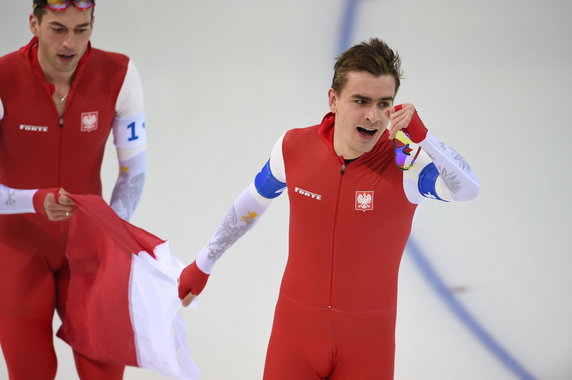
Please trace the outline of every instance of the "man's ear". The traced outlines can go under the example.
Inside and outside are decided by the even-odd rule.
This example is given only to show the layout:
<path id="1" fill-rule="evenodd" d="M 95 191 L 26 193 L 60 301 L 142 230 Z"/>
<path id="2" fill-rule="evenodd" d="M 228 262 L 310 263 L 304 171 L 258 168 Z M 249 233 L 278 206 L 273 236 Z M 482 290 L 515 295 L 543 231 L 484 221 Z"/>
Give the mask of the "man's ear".
<path id="1" fill-rule="evenodd" d="M 38 36 L 39 26 L 39 20 L 34 14 L 30 14 L 29 19 L 29 26 L 31 31 L 33 35 L 37 37 Z"/>
<path id="2" fill-rule="evenodd" d="M 328 92 L 328 97 L 330 110 L 332 113 L 336 113 L 337 109 L 337 95 L 335 91 L 334 91 L 331 87 Z"/>

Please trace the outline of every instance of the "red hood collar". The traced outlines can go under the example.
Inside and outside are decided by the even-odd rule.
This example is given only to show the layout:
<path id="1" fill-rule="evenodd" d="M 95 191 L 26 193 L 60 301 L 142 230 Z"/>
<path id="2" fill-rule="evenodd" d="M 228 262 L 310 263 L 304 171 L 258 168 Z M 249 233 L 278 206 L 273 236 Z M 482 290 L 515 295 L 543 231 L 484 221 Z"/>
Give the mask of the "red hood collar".
<path id="1" fill-rule="evenodd" d="M 333 147 L 334 126 L 335 122 L 335 114 L 331 112 L 324 116 L 322 120 L 319 128 L 318 133 L 323 140 L 327 143 Z"/>

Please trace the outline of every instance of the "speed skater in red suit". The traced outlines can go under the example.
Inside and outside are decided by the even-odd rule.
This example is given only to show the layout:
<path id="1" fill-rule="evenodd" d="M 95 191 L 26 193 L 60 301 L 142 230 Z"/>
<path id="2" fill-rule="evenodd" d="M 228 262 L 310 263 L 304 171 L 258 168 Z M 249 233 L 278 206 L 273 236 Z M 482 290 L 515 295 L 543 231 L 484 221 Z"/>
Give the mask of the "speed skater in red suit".
<path id="1" fill-rule="evenodd" d="M 34 10 L 28 21 L 34 38 L 18 51 L 0 57 L 0 198 L 0 341 L 10 380 L 51 380 L 55 378 L 57 363 L 53 342 L 52 322 L 55 309 L 62 318 L 65 313 L 66 291 L 69 280 L 69 270 L 65 256 L 68 224 L 76 206 L 66 193 L 102 195 L 100 172 L 106 141 L 112 132 L 119 163 L 119 173 L 109 205 L 127 221 L 134 211 L 142 193 L 146 168 L 146 139 L 142 87 L 137 69 L 128 56 L 92 48 L 90 42 L 94 21 L 94 0 L 34 0 Z M 74 352 L 77 371 L 82 380 L 101 379 L 114 380 L 123 378 L 124 366 L 101 363 Z"/>
<path id="2" fill-rule="evenodd" d="M 466 201 L 476 198 L 480 190 L 479 181 L 463 157 L 428 131 L 413 105 L 409 103 L 393 105 L 400 83 L 401 73 L 399 56 L 380 39 L 372 39 L 347 49 L 336 61 L 332 86 L 328 94 L 330 111 L 318 125 L 288 131 L 278 139 L 267 162 L 251 184 L 238 197 L 207 244 L 180 276 L 179 296 L 185 306 L 203 290 L 215 263 L 228 248 L 255 224 L 271 202 L 287 188 L 290 205 L 289 254 L 280 289 L 264 370 L 264 379 L 393 380 L 398 269 L 417 206 L 427 198 L 443 202 Z"/>

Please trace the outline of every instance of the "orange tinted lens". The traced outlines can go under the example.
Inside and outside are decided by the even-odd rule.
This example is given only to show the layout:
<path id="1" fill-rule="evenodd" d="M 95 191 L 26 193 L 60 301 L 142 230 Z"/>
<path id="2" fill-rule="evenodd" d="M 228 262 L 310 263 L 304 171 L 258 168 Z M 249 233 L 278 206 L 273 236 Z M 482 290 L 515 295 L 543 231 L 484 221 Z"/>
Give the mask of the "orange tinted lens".
<path id="1" fill-rule="evenodd" d="M 74 6 L 75 4 L 76 8 L 83 10 L 91 8 L 94 4 L 95 3 L 91 0 L 85 1 L 80 0 L 76 0 L 75 2 L 74 0 Z"/>
<path id="2" fill-rule="evenodd" d="M 68 1 L 66 0 L 47 0 L 47 6 L 51 9 L 57 10 L 61 10 L 67 8 L 68 5 Z"/>
<path id="3" fill-rule="evenodd" d="M 55 10 L 62 10 L 66 9 L 69 4 L 73 1 L 75 7 L 81 10 L 85 10 L 91 8 L 94 4 L 94 0 L 47 0 L 47 5 L 50 9 Z"/>

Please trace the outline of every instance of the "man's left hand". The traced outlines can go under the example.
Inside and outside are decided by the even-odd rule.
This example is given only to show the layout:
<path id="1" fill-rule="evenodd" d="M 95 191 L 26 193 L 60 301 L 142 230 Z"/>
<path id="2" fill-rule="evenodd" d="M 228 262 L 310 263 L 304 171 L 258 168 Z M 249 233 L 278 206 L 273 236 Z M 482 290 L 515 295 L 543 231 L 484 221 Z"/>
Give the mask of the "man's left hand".
<path id="1" fill-rule="evenodd" d="M 389 138 L 393 139 L 399 130 L 403 130 L 408 133 L 409 136 L 413 142 L 418 143 L 424 140 L 427 133 L 427 129 L 421 120 L 414 106 L 410 103 L 405 103 L 392 107 L 389 111 L 390 124 L 388 128 L 389 132 Z"/>

